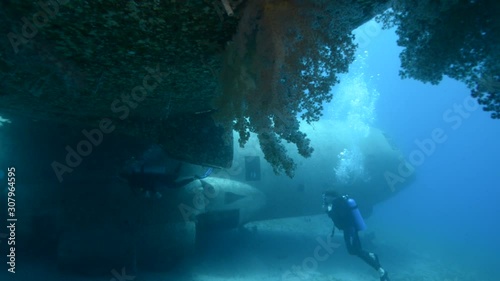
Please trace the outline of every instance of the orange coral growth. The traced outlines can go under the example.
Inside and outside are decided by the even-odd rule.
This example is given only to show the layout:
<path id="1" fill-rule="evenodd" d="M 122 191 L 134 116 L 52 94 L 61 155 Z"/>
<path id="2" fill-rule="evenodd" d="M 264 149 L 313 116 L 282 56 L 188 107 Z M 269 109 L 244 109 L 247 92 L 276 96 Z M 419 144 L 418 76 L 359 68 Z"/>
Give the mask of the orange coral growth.
<path id="1" fill-rule="evenodd" d="M 296 145 L 299 153 L 305 157 L 309 157 L 313 151 L 305 134 L 299 131 L 300 118 L 308 122 L 317 121 L 321 115 L 322 104 L 332 99 L 330 88 L 338 82 L 337 73 L 347 72 L 349 64 L 354 60 L 355 45 L 351 31 L 354 28 L 351 23 L 353 17 L 357 16 L 355 7 L 348 1 L 275 1 L 255 0 L 249 1 L 241 18 L 238 32 L 226 49 L 225 62 L 221 75 L 222 87 L 222 94 L 217 102 L 219 110 L 218 119 L 232 125 L 240 134 L 240 146 L 245 144 L 251 132 L 256 133 L 266 159 L 273 167 L 276 173 L 284 172 L 292 178 L 295 167 L 293 159 L 289 157 L 281 141 L 285 140 Z"/>

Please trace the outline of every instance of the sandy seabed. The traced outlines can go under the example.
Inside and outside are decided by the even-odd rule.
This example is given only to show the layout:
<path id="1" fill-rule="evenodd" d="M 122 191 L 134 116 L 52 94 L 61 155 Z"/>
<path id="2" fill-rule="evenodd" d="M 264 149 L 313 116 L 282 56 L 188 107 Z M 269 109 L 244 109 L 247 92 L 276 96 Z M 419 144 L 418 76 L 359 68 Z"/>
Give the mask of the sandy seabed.
<path id="1" fill-rule="evenodd" d="M 139 268 L 136 273 L 129 268 L 110 269 L 109 276 L 91 277 L 65 274 L 58 271 L 52 262 L 43 260 L 29 261 L 18 258 L 15 274 L 8 273 L 6 265 L 0 275 L 0 280 L 95 281 L 160 281 L 167 280 L 190 281 L 325 281 L 379 281 L 378 273 L 356 257 L 348 254 L 343 242 L 342 233 L 338 230 L 327 250 L 324 243 L 331 231 L 332 223 L 326 216 L 312 216 L 253 223 L 247 225 L 242 229 L 211 234 L 204 238 L 205 245 L 199 249 L 195 255 L 179 262 L 176 267 L 167 272 L 152 272 Z M 490 258 L 481 256 L 474 252 L 467 252 L 465 248 L 458 249 L 443 247 L 443 243 L 433 243 L 408 238 L 386 230 L 368 229 L 362 236 L 362 242 L 365 249 L 377 253 L 383 266 L 389 272 L 392 281 L 499 281 L 496 273 L 499 269 L 494 267 L 495 261 Z"/>

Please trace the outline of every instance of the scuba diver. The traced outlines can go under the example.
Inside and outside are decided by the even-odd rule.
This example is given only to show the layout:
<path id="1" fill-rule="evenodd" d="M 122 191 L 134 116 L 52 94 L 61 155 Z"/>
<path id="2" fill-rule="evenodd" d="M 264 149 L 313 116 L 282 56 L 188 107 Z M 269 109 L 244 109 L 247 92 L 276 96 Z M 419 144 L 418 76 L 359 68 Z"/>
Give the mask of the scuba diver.
<path id="1" fill-rule="evenodd" d="M 212 168 L 208 168 L 203 176 L 198 176 L 196 175 L 188 178 L 178 179 L 182 166 L 182 162 L 179 162 L 172 173 L 166 173 L 163 166 L 159 170 L 154 167 L 147 167 L 142 163 L 136 163 L 132 166 L 130 166 L 125 170 L 119 173 L 120 178 L 126 180 L 134 193 L 140 193 L 144 195 L 145 198 L 150 198 L 152 193 L 156 199 L 160 199 L 163 195 L 157 190 L 160 188 L 180 188 L 196 180 L 200 180 L 209 176 L 213 170 Z"/>
<path id="2" fill-rule="evenodd" d="M 350 198 L 346 195 L 341 195 L 335 191 L 326 191 L 323 195 L 323 206 L 326 212 L 333 222 L 334 226 L 331 235 L 333 238 L 336 228 L 343 231 L 345 243 L 349 254 L 358 256 L 361 259 L 379 272 L 381 281 L 390 281 L 388 274 L 381 266 L 378 258 L 375 253 L 368 252 L 363 249 L 359 238 L 358 231 L 365 230 L 366 226 L 354 199 Z"/>

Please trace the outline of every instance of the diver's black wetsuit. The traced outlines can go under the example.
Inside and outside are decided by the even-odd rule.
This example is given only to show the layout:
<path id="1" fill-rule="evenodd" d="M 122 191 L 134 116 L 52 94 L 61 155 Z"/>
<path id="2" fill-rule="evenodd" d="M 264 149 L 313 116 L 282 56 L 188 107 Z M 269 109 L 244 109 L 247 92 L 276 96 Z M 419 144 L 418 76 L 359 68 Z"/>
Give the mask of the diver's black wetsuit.
<path id="1" fill-rule="evenodd" d="M 332 220 L 334 224 L 334 227 L 332 231 L 332 237 L 336 227 L 343 231 L 345 243 L 349 254 L 358 256 L 360 258 L 372 267 L 378 271 L 381 267 L 378 258 L 374 253 L 370 253 L 362 249 L 361 244 L 351 208 L 344 197 L 338 196 L 332 203 L 332 209 L 326 212 Z"/>

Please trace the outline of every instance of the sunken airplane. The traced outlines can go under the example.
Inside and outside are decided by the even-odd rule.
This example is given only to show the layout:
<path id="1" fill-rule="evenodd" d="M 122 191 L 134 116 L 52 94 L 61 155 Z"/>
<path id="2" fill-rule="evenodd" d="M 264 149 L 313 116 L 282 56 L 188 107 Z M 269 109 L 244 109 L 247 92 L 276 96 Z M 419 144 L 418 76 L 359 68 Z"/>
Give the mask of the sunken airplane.
<path id="1" fill-rule="evenodd" d="M 285 176 L 276 176 L 265 160 L 254 135 L 244 149 L 235 144 L 233 166 L 228 169 L 213 169 L 171 159 L 158 148 L 149 149 L 142 157 L 126 164 L 126 172 L 122 172 L 119 178 L 123 181 L 119 188 L 126 184 L 132 191 L 107 199 L 103 193 L 100 202 L 103 209 L 110 209 L 109 204 L 128 207 L 120 212 L 99 212 L 99 222 L 79 223 L 74 225 L 60 237 L 58 249 L 58 264 L 64 268 L 77 268 L 83 258 L 87 257 L 97 267 L 109 268 L 109 261 L 120 265 L 132 263 L 152 265 L 160 262 L 159 267 L 164 268 L 181 256 L 194 252 L 196 243 L 205 231 L 236 228 L 254 221 L 319 214 L 321 213 L 321 193 L 328 188 L 335 188 L 353 195 L 364 209 L 360 210 L 366 218 L 374 205 L 394 195 L 411 182 L 414 176 L 411 168 L 401 153 L 379 129 L 367 127 L 363 133 L 353 136 L 351 127 L 345 123 L 325 121 L 303 130 L 310 136 L 315 152 L 311 158 L 299 160 L 295 177 L 291 179 Z M 74 208 L 84 203 L 80 199 Z M 138 179 L 142 179 L 143 187 Z"/>
<path id="2" fill-rule="evenodd" d="M 35 241 L 32 247 L 44 247 L 43 252 L 55 251 L 58 268 L 75 273 L 109 274 L 109 268 L 133 267 L 167 269 L 182 256 L 195 252 L 197 243 L 202 244 L 207 231 L 241 227 L 250 222 L 282 218 L 321 214 L 322 192 L 330 188 L 335 188 L 352 195 L 360 205 L 362 214 L 367 217 L 374 205 L 393 196 L 412 181 L 414 176 L 402 154 L 380 130 L 368 127 L 356 133 L 347 123 L 322 120 L 313 126 L 306 126 L 301 130 L 308 135 L 315 150 L 310 158 L 304 159 L 293 153 L 293 147 L 286 147 L 297 162 L 295 177 L 291 179 L 284 175 L 276 176 L 265 159 L 255 136 L 251 137 L 245 148 L 240 148 L 236 140 L 233 145 L 232 166 L 226 169 L 201 163 L 194 164 L 186 159 L 182 161 L 156 146 L 127 153 L 138 157 L 125 162 L 128 156 L 119 161 L 122 166 L 111 178 L 108 174 L 116 169 L 107 154 L 93 162 L 91 158 L 58 185 L 51 184 L 41 189 L 39 180 L 29 184 L 26 178 L 22 184 L 26 186 L 17 190 L 16 197 L 26 205 L 18 213 L 20 223 L 16 235 L 24 241 Z M 134 148 L 134 146 L 123 146 L 124 138 L 117 136 L 115 142 L 110 135 L 108 140 L 110 147 L 115 146 L 118 153 Z M 33 150 L 38 154 L 45 151 Z"/>

